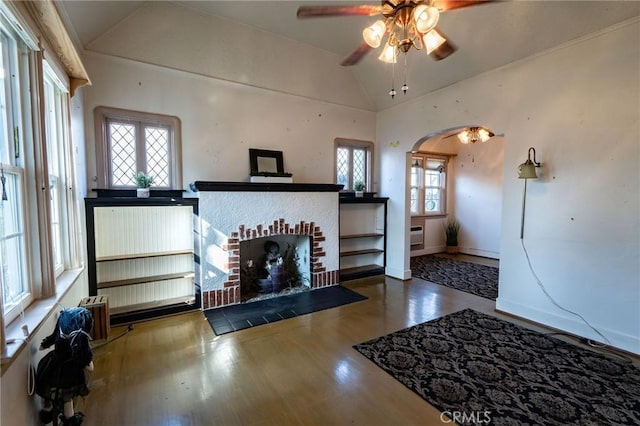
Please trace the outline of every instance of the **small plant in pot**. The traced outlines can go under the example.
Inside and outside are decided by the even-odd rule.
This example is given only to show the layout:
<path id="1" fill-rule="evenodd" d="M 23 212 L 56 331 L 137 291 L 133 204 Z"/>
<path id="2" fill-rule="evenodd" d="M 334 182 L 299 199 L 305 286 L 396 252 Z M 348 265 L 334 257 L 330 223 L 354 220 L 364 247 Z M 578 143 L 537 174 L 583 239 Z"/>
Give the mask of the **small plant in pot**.
<path id="1" fill-rule="evenodd" d="M 448 219 L 445 224 L 446 248 L 447 253 L 458 253 L 458 235 L 460 228 L 460 224 L 454 219 Z"/>
<path id="2" fill-rule="evenodd" d="M 150 194 L 150 187 L 153 183 L 153 177 L 139 170 L 134 176 L 137 188 L 137 197 L 142 198 L 148 198 Z"/>
<path id="3" fill-rule="evenodd" d="M 364 182 L 363 182 L 359 180 L 354 183 L 355 196 L 358 197 L 362 197 L 364 192 L 365 186 Z"/>

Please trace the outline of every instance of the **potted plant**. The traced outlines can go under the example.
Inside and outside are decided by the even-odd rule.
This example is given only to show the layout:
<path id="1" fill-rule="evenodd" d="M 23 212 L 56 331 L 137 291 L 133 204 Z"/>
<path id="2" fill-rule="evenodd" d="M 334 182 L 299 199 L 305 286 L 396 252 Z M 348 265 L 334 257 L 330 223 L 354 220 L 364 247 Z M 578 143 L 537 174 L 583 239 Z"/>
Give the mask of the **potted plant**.
<path id="1" fill-rule="evenodd" d="M 458 223 L 456 219 L 450 219 L 447 220 L 445 224 L 446 248 L 447 253 L 458 253 L 458 235 L 460 227 L 459 221 Z"/>
<path id="2" fill-rule="evenodd" d="M 360 180 L 359 180 L 354 183 L 355 196 L 358 197 L 363 197 L 364 190 L 365 188 L 365 183 Z"/>
<path id="3" fill-rule="evenodd" d="M 137 197 L 142 198 L 148 198 L 150 194 L 150 189 L 149 189 L 153 182 L 153 177 L 139 170 L 134 176 L 137 188 Z"/>

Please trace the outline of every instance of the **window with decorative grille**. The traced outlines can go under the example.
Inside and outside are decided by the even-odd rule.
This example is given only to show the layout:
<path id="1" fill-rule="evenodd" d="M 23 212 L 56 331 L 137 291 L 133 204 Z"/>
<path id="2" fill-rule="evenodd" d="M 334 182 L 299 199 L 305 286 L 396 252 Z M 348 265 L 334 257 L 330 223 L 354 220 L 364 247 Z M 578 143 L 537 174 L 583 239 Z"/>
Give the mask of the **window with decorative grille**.
<path id="1" fill-rule="evenodd" d="M 140 170 L 153 177 L 152 188 L 167 189 L 182 189 L 180 121 L 177 117 L 104 107 L 96 107 L 95 114 L 97 151 L 98 181 L 103 187 L 116 189 L 135 187 L 134 175 Z"/>
<path id="2" fill-rule="evenodd" d="M 372 187 L 373 142 L 336 138 L 335 141 L 335 183 L 344 185 L 343 190 L 349 191 L 354 189 L 355 183 L 361 181 L 365 186 L 365 190 L 370 191 Z"/>

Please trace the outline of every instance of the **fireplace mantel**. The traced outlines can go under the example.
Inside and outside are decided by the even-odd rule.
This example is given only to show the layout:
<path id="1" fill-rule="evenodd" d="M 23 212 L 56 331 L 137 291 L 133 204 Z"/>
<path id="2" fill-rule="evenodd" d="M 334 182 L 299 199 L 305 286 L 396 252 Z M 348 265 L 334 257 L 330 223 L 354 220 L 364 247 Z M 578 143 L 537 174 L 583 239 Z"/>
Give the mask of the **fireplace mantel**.
<path id="1" fill-rule="evenodd" d="M 333 184 L 303 183 L 260 183 L 238 182 L 214 181 L 195 181 L 190 186 L 193 191 L 212 192 L 232 192 L 236 191 L 241 192 L 337 192 L 343 189 L 343 185 Z"/>

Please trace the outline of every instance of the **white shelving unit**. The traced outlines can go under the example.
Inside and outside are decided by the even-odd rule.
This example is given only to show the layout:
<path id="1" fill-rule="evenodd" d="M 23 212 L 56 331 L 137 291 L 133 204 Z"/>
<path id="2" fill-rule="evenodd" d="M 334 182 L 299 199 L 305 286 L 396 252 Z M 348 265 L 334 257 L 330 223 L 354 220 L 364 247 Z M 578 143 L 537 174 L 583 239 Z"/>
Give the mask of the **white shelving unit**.
<path id="1" fill-rule="evenodd" d="M 194 214 L 193 203 L 180 204 L 174 201 L 125 199 L 120 200 L 112 199 L 113 205 L 108 200 L 92 201 L 87 205 L 89 271 L 90 293 L 94 295 L 105 295 L 109 297 L 110 313 L 112 317 L 126 317 L 130 315 L 148 317 L 170 307 L 192 306 L 196 304 L 196 268 L 194 248 Z"/>
<path id="2" fill-rule="evenodd" d="M 388 198 L 374 197 L 345 197 L 340 199 L 340 280 L 347 280 L 369 276 L 384 274 L 386 263 L 386 207 Z"/>

